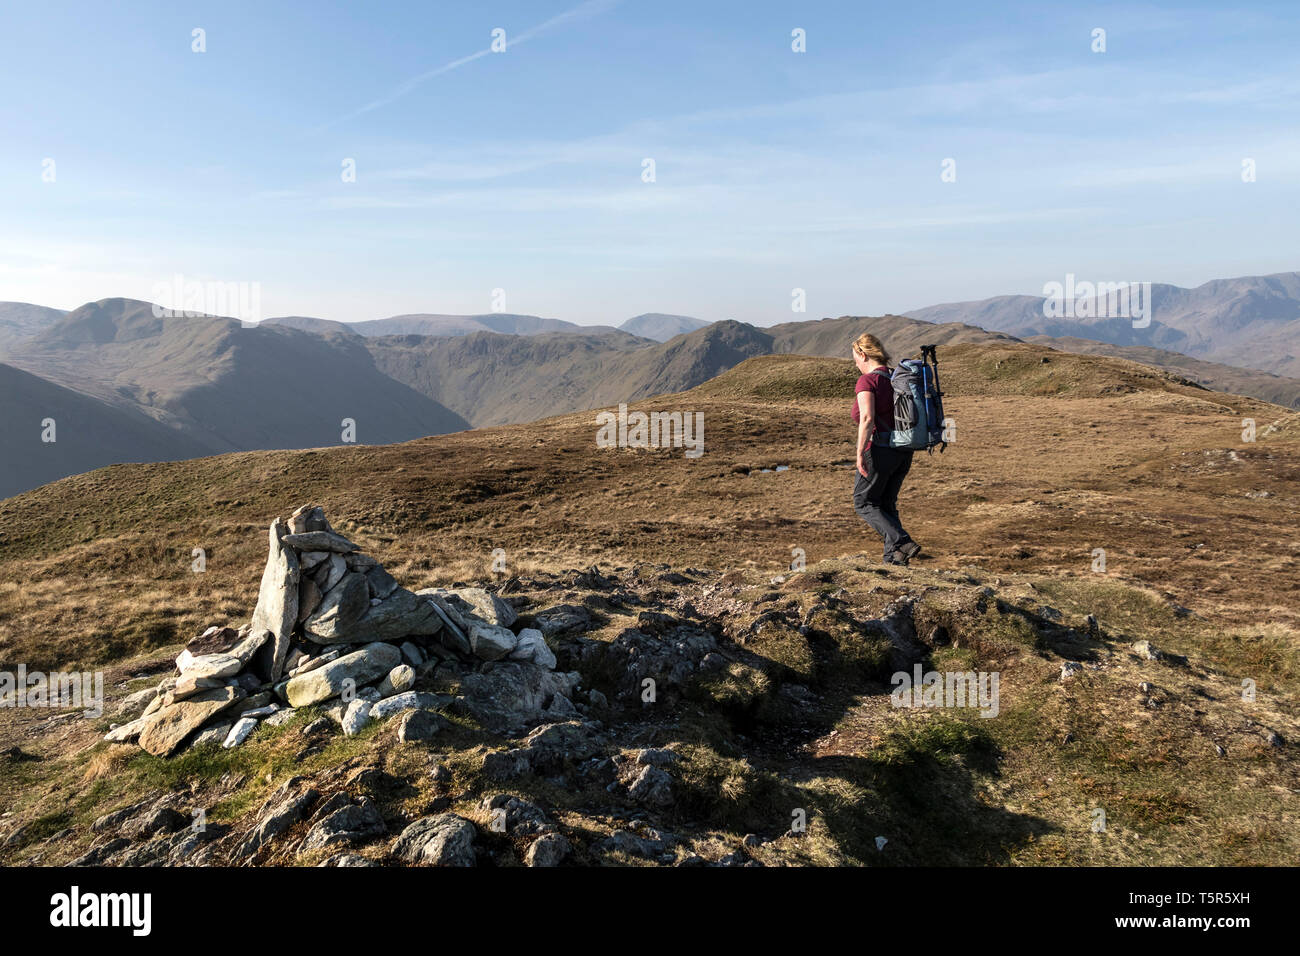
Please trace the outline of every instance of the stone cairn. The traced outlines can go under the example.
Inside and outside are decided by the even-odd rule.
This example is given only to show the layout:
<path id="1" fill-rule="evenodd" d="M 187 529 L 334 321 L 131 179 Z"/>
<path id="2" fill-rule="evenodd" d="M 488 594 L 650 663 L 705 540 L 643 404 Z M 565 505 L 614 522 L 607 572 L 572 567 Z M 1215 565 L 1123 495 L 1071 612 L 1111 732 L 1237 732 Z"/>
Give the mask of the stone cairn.
<path id="1" fill-rule="evenodd" d="M 426 712 L 443 708 L 450 698 L 413 689 L 418 678 L 446 661 L 463 666 L 491 662 L 516 665 L 508 674 L 534 691 L 520 699 L 567 705 L 578 675 L 553 674 L 556 660 L 539 629 L 513 630 L 518 614 L 507 601 L 480 588 L 406 590 L 375 560 L 333 529 L 319 506 L 298 507 L 287 523 L 278 517 L 269 528 L 269 551 L 252 620 L 240 628 L 214 625 L 189 642 L 176 660 L 177 675 L 132 698 L 147 705 L 139 718 L 113 728 L 104 739 L 117 742 L 137 741 L 150 754 L 168 756 L 188 746 L 215 741 L 228 748 L 241 744 L 262 721 L 275 727 L 288 721 L 296 709 L 319 704 L 351 735 L 369 723 L 409 710 Z"/>

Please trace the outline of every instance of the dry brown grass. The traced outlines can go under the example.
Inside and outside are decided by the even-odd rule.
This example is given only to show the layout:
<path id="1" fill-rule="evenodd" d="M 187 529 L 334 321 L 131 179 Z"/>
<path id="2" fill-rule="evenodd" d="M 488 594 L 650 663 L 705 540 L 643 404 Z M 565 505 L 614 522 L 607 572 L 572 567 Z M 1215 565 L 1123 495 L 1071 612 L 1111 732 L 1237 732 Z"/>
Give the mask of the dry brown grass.
<path id="1" fill-rule="evenodd" d="M 899 589 L 924 590 L 926 620 L 975 623 L 943 661 L 1004 672 L 1002 715 L 965 729 L 932 714 L 900 713 L 866 686 L 844 620 L 817 618 L 856 669 L 833 679 L 856 699 L 794 765 L 774 753 L 743 770 L 696 732 L 682 736 L 700 746 L 699 793 L 712 788 L 729 826 L 789 813 L 788 799 L 807 801 L 820 825 L 804 839 L 766 844 L 759 853 L 796 862 L 1232 863 L 1296 861 L 1297 779 L 1292 747 L 1270 748 L 1263 731 L 1300 736 L 1300 548 L 1293 535 L 1300 509 L 1300 416 L 1259 402 L 1197 390 L 1140 367 L 1072 356 L 1041 363 L 1041 349 L 965 347 L 951 349 L 943 368 L 959 439 L 941 456 L 918 455 L 902 501 L 904 520 L 929 557 L 904 573 L 880 577 L 870 557 L 879 545 L 850 509 L 852 437 L 848 397 L 826 398 L 851 373 L 846 362 L 775 357 L 751 362 L 695 391 L 645 402 L 638 407 L 704 411 L 706 454 L 694 462 L 676 451 L 597 450 L 592 413 L 389 446 L 239 454 L 177 464 L 122 466 L 71 478 L 0 503 L 0 667 L 103 667 L 116 697 L 140 674 L 163 671 L 179 643 L 211 624 L 246 620 L 256 595 L 268 520 L 311 500 L 409 587 L 491 581 L 492 549 L 503 547 L 511 574 L 656 563 L 738 574 L 753 601 L 782 573 L 781 597 L 797 599 L 801 616 L 839 587 L 859 614 L 873 613 Z M 103 727 L 26 711 L 2 711 L 0 737 L 46 758 L 16 773 L 0 798 L 5 811 L 53 821 L 67 786 L 90 814 L 126 790 L 199 779 L 196 768 L 147 763 L 96 743 Z M 1095 663 L 1066 684 L 1057 680 L 1063 648 L 1043 643 L 1023 613 L 975 611 L 974 587 L 987 584 L 1010 609 L 1054 605 L 1076 622 L 1095 613 L 1109 636 Z M 233 820 L 293 765 L 294 728 L 219 758 L 245 769 L 257 786 L 219 799 Z M 803 682 L 820 674 L 806 640 L 774 627 L 753 648 Z M 327 750 L 307 770 L 358 755 L 406 772 L 421 756 L 378 734 Z M 771 677 L 740 669 L 706 689 L 726 711 L 748 712 L 773 692 Z M 1191 660 L 1188 668 L 1137 660 L 1126 648 L 1140 636 Z M 471 787 L 482 753 L 446 752 L 459 786 Z M 980 767 L 981 733 L 1001 749 L 996 774 Z M 958 859 L 964 825 L 985 855 Z M 1089 809 L 1107 809 L 1108 833 L 1091 833 Z M 792 547 L 807 552 L 808 573 L 789 574 Z M 1256 680 L 1260 701 L 1243 707 L 1240 681 Z M 1241 441 L 1241 418 L 1259 421 L 1259 441 Z M 207 571 L 190 572 L 193 547 L 207 551 Z M 1092 572 L 1093 548 L 1106 549 L 1107 573 Z M 932 794 L 919 808 L 904 798 L 919 787 Z M 632 622 L 616 615 L 598 639 Z M 893 840 L 879 856 L 871 829 Z M 474 811 L 476 791 L 459 808 Z"/>

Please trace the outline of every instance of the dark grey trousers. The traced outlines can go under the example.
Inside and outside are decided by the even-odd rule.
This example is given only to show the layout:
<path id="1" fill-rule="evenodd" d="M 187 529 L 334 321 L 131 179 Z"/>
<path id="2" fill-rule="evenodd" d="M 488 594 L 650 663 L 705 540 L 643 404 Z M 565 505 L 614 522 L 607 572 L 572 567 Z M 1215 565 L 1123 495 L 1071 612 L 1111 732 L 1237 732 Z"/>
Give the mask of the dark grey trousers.
<path id="1" fill-rule="evenodd" d="M 870 478 L 865 478 L 857 472 L 853 496 L 854 509 L 884 540 L 883 558 L 887 562 L 891 561 L 897 548 L 911 539 L 900 523 L 897 507 L 898 496 L 903 482 L 911 466 L 913 451 L 909 449 L 897 449 L 873 444 L 870 451 L 871 466 L 869 470 Z"/>

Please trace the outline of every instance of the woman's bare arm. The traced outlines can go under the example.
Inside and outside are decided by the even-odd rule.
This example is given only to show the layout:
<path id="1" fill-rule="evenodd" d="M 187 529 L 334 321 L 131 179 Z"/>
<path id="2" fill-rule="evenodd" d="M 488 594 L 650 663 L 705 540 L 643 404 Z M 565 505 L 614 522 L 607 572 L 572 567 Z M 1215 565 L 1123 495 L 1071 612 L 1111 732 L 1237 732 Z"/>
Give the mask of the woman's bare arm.
<path id="1" fill-rule="evenodd" d="M 874 412 L 874 404 L 871 400 L 871 394 L 864 391 L 856 394 L 860 419 L 857 443 L 857 467 L 860 474 L 864 477 L 869 478 L 869 460 L 863 457 L 869 453 L 870 443 L 875 431 Z"/>

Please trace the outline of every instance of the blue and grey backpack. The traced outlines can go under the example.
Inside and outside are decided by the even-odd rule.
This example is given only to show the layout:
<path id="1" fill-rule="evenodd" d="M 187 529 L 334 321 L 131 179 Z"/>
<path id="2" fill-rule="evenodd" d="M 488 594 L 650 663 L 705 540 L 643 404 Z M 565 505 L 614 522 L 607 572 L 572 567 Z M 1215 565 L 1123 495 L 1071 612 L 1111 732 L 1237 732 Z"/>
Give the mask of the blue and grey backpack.
<path id="1" fill-rule="evenodd" d="M 947 444 L 943 437 L 945 425 L 937 368 L 936 345 L 921 346 L 921 358 L 901 360 L 890 379 L 894 396 L 894 428 L 888 435 L 888 443 L 891 447 L 931 451 L 938 444 L 941 454 Z"/>

